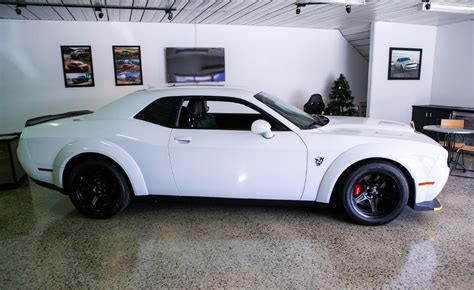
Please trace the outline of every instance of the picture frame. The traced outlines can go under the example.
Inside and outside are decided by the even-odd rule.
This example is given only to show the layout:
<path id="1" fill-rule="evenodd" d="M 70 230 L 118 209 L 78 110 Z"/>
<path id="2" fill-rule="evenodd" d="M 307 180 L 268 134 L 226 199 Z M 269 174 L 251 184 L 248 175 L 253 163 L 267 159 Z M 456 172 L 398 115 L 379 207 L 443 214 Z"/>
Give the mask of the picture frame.
<path id="1" fill-rule="evenodd" d="M 112 45 L 113 58 L 114 72 L 115 85 L 118 86 L 143 85 L 142 61 L 141 60 L 141 50 L 139 45 Z"/>
<path id="2" fill-rule="evenodd" d="M 93 67 L 92 54 L 91 45 L 62 45 L 60 46 L 63 69 L 64 84 L 66 88 L 87 87 L 94 87 L 95 85 Z"/>
<path id="3" fill-rule="evenodd" d="M 410 48 L 394 47 L 390 47 L 389 51 L 388 68 L 388 80 L 420 80 L 422 64 L 422 48 Z"/>

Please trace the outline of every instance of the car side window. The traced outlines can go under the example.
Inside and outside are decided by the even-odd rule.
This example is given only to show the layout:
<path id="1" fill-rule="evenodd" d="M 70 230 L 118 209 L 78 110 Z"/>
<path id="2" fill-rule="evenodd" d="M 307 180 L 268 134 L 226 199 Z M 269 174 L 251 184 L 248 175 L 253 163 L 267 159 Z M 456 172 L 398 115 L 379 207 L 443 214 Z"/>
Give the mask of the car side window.
<path id="1" fill-rule="evenodd" d="M 250 131 L 252 123 L 259 119 L 265 119 L 272 125 L 272 129 L 277 131 L 288 130 L 285 126 L 269 116 L 247 105 L 241 101 L 234 101 L 231 99 L 220 99 L 212 97 L 207 98 L 199 97 L 184 98 L 182 103 L 179 117 L 178 128 L 199 129 L 237 130 L 244 131 Z"/>
<path id="2" fill-rule="evenodd" d="M 143 120 L 148 122 L 166 127 L 173 128 L 177 127 L 177 120 L 182 101 L 182 99 L 178 97 L 164 97 L 159 99 L 158 99 L 146 107 L 136 115 L 135 114 L 135 119 Z"/>

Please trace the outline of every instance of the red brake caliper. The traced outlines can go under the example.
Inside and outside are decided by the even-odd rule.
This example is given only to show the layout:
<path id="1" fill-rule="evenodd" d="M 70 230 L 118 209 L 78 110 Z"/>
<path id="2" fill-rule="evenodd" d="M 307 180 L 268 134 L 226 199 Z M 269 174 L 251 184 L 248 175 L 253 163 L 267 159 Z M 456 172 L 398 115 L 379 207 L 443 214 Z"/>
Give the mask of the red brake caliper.
<path id="1" fill-rule="evenodd" d="M 362 187 L 360 183 L 356 183 L 353 190 L 353 195 L 354 197 L 358 197 L 362 192 Z"/>

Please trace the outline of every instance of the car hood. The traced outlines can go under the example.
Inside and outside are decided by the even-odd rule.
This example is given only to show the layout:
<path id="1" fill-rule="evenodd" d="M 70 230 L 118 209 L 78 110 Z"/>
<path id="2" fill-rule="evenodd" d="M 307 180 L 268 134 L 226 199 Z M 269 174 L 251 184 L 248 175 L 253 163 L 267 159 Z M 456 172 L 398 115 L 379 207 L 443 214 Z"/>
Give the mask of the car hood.
<path id="1" fill-rule="evenodd" d="M 329 120 L 328 124 L 317 129 L 329 133 L 344 135 L 366 136 L 373 137 L 404 139 L 408 139 L 414 141 L 419 141 L 427 143 L 436 143 L 435 141 L 425 135 L 416 132 L 408 125 L 400 122 L 370 118 L 355 117 L 326 116 Z"/>
<path id="2" fill-rule="evenodd" d="M 413 60 L 408 60 L 410 61 L 404 61 L 401 63 L 406 64 L 415 64 L 417 63 Z"/>

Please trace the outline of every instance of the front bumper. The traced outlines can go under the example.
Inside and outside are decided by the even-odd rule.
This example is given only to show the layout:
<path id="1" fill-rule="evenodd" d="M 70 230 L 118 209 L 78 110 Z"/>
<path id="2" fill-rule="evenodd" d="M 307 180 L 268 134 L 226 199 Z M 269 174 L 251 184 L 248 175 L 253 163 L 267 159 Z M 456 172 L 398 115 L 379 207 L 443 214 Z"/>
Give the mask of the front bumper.
<path id="1" fill-rule="evenodd" d="M 436 199 L 434 199 L 430 201 L 426 201 L 418 203 L 415 203 L 414 207 L 414 210 L 419 211 L 438 211 L 442 210 L 442 206 L 438 199 L 434 198 Z"/>

